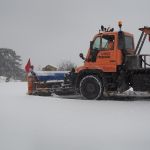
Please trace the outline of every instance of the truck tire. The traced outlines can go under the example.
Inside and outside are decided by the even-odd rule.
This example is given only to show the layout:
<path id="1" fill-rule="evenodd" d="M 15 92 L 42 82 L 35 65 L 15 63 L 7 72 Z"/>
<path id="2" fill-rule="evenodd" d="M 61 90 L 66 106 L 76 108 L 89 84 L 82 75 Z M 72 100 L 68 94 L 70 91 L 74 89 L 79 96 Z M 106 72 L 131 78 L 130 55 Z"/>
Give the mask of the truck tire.
<path id="1" fill-rule="evenodd" d="M 81 94 L 84 98 L 93 100 L 96 99 L 100 99 L 103 95 L 103 87 L 102 80 L 96 77 L 97 76 L 90 75 L 88 76 L 86 76 L 81 80 L 80 85 L 80 92 Z"/>

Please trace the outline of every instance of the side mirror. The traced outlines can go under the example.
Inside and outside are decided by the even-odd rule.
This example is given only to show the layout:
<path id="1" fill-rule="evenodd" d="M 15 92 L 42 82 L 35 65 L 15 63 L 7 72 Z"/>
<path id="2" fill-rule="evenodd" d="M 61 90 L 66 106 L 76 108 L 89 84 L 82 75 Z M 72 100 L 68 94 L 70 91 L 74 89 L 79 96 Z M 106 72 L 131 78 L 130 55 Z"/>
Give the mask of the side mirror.
<path id="1" fill-rule="evenodd" d="M 93 45 L 93 41 L 90 41 L 90 49 L 92 49 Z"/>
<path id="2" fill-rule="evenodd" d="M 81 54 L 80 52 L 79 57 L 84 60 L 85 60 L 85 58 L 82 52 Z"/>

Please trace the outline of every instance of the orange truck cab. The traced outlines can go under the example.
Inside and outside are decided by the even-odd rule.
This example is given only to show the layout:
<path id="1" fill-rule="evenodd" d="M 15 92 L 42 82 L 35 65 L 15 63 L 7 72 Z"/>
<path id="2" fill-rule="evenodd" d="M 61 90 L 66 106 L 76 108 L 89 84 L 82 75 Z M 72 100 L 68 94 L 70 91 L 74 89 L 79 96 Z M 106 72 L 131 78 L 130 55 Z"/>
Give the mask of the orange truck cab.
<path id="1" fill-rule="evenodd" d="M 117 72 L 117 68 L 124 63 L 124 55 L 127 54 L 134 54 L 135 49 L 134 46 L 134 42 L 133 35 L 129 33 L 120 31 L 121 32 L 104 32 L 96 34 L 93 39 L 90 43 L 90 47 L 88 51 L 87 55 L 85 59 L 84 66 L 77 68 L 77 72 L 80 72 L 80 70 L 87 69 L 98 69 L 104 72 Z"/>

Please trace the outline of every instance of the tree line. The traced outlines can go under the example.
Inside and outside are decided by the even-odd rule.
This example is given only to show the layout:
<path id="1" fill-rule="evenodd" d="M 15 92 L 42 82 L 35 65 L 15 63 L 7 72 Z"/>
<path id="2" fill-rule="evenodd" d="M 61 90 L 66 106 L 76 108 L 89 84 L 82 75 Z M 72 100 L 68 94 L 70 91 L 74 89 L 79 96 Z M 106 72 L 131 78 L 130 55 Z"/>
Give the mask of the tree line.
<path id="1" fill-rule="evenodd" d="M 5 80 L 9 81 L 10 78 L 17 80 L 25 80 L 25 72 L 22 68 L 21 70 L 21 64 L 22 66 L 21 62 L 22 62 L 21 56 L 17 55 L 15 51 L 11 49 L 4 48 L 0 48 L 0 76 L 4 76 L 8 78 Z"/>

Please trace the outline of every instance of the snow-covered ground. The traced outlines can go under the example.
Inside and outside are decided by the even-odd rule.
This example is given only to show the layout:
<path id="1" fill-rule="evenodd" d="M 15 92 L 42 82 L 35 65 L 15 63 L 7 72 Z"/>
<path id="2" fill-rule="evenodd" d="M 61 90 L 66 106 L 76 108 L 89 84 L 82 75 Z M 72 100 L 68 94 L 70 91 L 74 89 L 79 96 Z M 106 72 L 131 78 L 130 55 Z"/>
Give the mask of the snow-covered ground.
<path id="1" fill-rule="evenodd" d="M 105 100 L 95 101 L 89 100 L 82 100 L 80 96 L 76 99 L 72 98 L 48 97 L 32 96 L 26 95 L 27 89 L 27 83 L 16 82 L 4 83 L 0 83 L 0 150 L 150 150 L 150 104 L 149 97 L 145 98 L 130 98 L 130 102 L 127 97 L 123 100 L 112 98 Z"/>

